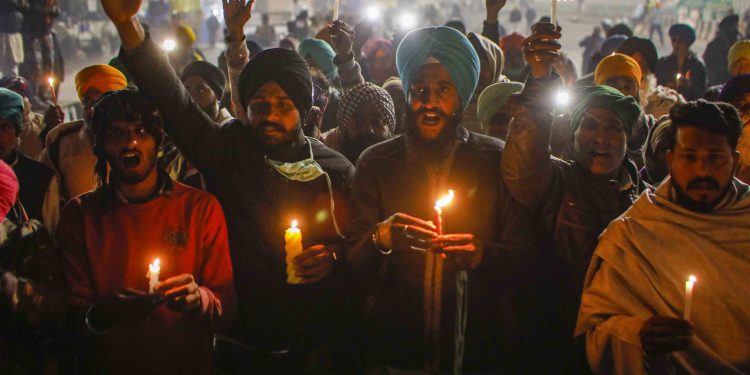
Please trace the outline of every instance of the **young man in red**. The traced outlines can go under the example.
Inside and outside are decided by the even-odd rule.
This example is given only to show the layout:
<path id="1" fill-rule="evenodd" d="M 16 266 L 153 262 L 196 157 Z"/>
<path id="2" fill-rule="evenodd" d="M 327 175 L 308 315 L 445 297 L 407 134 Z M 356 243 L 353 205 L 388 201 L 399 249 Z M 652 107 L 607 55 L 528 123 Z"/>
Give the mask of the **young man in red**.
<path id="1" fill-rule="evenodd" d="M 92 123 L 96 137 L 94 152 L 98 159 L 96 171 L 101 187 L 69 202 L 63 211 L 56 236 L 64 259 L 64 272 L 69 286 L 71 309 L 86 338 L 91 340 L 91 345 L 78 360 L 79 371 L 94 373 L 125 374 L 211 374 L 212 334 L 231 323 L 235 302 L 225 220 L 221 207 L 213 196 L 172 181 L 157 165 L 157 152 L 162 139 L 162 118 L 157 109 L 136 91 L 122 90 L 105 94 L 95 106 Z M 160 260 L 159 284 L 149 294 L 148 266 L 156 259 Z"/>

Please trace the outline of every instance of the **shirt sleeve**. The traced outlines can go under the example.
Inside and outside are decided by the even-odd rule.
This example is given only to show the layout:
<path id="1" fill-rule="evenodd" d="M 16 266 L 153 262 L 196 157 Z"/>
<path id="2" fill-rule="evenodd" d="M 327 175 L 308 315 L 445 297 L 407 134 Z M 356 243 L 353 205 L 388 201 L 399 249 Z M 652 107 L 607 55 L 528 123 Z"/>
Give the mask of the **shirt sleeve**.
<path id="1" fill-rule="evenodd" d="M 230 325 L 236 314 L 236 297 L 233 285 L 233 272 L 230 258 L 226 224 L 223 211 L 217 200 L 212 196 L 206 207 L 204 217 L 197 222 L 203 225 L 202 235 L 203 253 L 203 264 L 198 279 L 199 289 L 201 296 L 201 313 L 208 321 L 214 330 L 223 331 Z"/>
<path id="2" fill-rule="evenodd" d="M 217 171 L 230 162 L 227 155 L 231 152 L 233 135 L 225 131 L 206 115 L 197 104 L 193 101 L 164 54 L 148 35 L 143 43 L 135 49 L 128 51 L 121 50 L 119 57 L 124 63 L 136 82 L 140 91 L 156 104 L 164 119 L 165 128 L 170 138 L 187 158 L 202 172 L 206 169 Z"/>
<path id="3" fill-rule="evenodd" d="M 227 49 L 225 53 L 227 65 L 228 79 L 230 85 L 230 89 L 232 104 L 236 118 L 246 118 L 246 110 L 241 103 L 239 89 L 239 79 L 242 71 L 249 62 L 251 57 L 244 38 L 239 41 L 226 41 Z"/>

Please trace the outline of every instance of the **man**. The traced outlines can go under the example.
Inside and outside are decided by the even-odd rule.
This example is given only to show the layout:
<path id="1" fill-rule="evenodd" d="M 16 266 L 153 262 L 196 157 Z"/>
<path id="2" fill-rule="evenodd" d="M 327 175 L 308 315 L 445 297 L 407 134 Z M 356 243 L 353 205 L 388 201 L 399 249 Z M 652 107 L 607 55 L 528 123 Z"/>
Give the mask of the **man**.
<path id="1" fill-rule="evenodd" d="M 93 65 L 83 69 L 77 73 L 75 79 L 77 95 L 83 106 L 84 119 L 74 121 L 59 125 L 49 132 L 45 142 L 46 146 L 40 159 L 44 164 L 53 169 L 60 183 L 60 192 L 62 199 L 66 201 L 96 188 L 97 182 L 94 172 L 97 159 L 92 151 L 94 138 L 89 122 L 94 102 L 105 93 L 126 88 L 128 83 L 125 77 L 119 70 L 107 65 Z"/>
<path id="2" fill-rule="evenodd" d="M 706 67 L 708 77 L 707 86 L 721 85 L 727 82 L 731 77 L 728 68 L 728 55 L 729 51 L 734 44 L 742 38 L 739 29 L 739 15 L 730 15 L 721 20 L 715 37 L 706 47 L 703 57 Z"/>
<path id="3" fill-rule="evenodd" d="M 45 116 L 32 111 L 32 102 L 33 95 L 31 89 L 30 83 L 22 77 L 11 76 L 0 79 L 0 86 L 8 89 L 22 96 L 24 104 L 24 122 L 20 136 L 20 140 L 18 148 L 24 154 L 35 160 L 39 160 L 44 144 L 44 140 L 39 137 L 45 127 Z M 59 115 L 61 111 L 58 106 L 52 106 L 48 111 Z"/>
<path id="4" fill-rule="evenodd" d="M 731 76 L 735 76 L 743 74 L 750 74 L 750 40 L 741 40 L 734 44 L 729 51 L 728 56 L 728 68 Z"/>
<path id="5" fill-rule="evenodd" d="M 639 172 L 642 180 L 653 186 L 658 187 L 664 179 L 669 174 L 666 156 L 667 151 L 672 148 L 672 138 L 671 134 L 672 130 L 671 121 L 668 116 L 662 116 L 650 130 L 644 146 L 643 154 L 644 166 Z"/>
<path id="6" fill-rule="evenodd" d="M 216 123 L 220 126 L 223 126 L 234 120 L 229 112 L 224 108 L 220 108 L 220 103 L 223 97 L 226 80 L 223 72 L 217 67 L 210 63 L 203 61 L 194 61 L 186 66 L 181 75 L 181 80 L 195 103 Z"/>
<path id="7" fill-rule="evenodd" d="M 56 227 L 59 211 L 59 201 L 57 181 L 54 177 L 53 171 L 41 163 L 17 151 L 18 141 L 23 123 L 23 115 L 24 111 L 23 100 L 21 96 L 5 88 L 0 88 L 0 158 L 12 167 L 20 183 L 19 199 L 29 217 L 41 221 L 51 232 Z M 10 218 L 16 222 L 25 222 L 23 213 L 15 212 Z"/>
<path id="8" fill-rule="evenodd" d="M 482 127 L 477 115 L 477 100 L 482 91 L 488 86 L 497 82 L 501 77 L 504 65 L 504 58 L 502 49 L 488 38 L 470 32 L 467 36 L 478 55 L 480 59 L 480 77 L 476 91 L 472 97 L 472 101 L 467 105 L 463 119 L 463 124 L 467 130 L 483 134 L 487 131 Z"/>
<path id="9" fill-rule="evenodd" d="M 525 56 L 533 71 L 520 95 L 514 98 L 514 118 L 508 138 L 502 163 L 503 178 L 513 196 L 542 222 L 542 236 L 553 257 L 545 276 L 533 296 L 547 302 L 546 316 L 548 346 L 539 349 L 548 362 L 560 361 L 562 369 L 570 365 L 569 371 L 581 371 L 580 364 L 570 362 L 576 360 L 570 338 L 573 331 L 583 281 L 587 265 L 596 245 L 598 236 L 608 223 L 624 211 L 646 187 L 638 178 L 637 170 L 627 156 L 627 141 L 637 122 L 641 112 L 636 100 L 608 86 L 594 86 L 581 90 L 571 110 L 571 121 L 573 140 L 572 160 L 566 161 L 550 157 L 549 145 L 552 104 L 548 94 L 550 83 L 556 79 L 551 73 L 551 65 L 558 57 L 560 33 L 549 22 L 535 25 L 533 35 L 526 40 Z"/>
<path id="10" fill-rule="evenodd" d="M 750 369 L 750 349 L 743 334 L 750 325 L 750 309 L 748 288 L 736 287 L 745 282 L 749 265 L 746 248 L 750 233 L 746 224 L 750 217 L 750 197 L 748 186 L 734 178 L 733 172 L 739 156 L 735 150 L 740 132 L 741 122 L 735 109 L 724 103 L 712 103 L 701 100 L 675 106 L 671 112 L 674 144 L 667 154 L 670 176 L 655 192 L 642 195 L 619 219 L 611 223 L 601 238 L 587 275 L 576 334 L 586 336 L 589 363 L 596 374 L 698 373 L 714 374 L 747 373 Z M 697 278 L 693 292 L 691 311 L 685 304 L 685 282 L 692 274 Z"/>
<path id="11" fill-rule="evenodd" d="M 526 63 L 523 56 L 523 42 L 525 38 L 517 32 L 512 33 L 499 39 L 499 46 L 503 51 L 505 58 L 504 68 L 502 74 L 512 81 L 519 82 L 524 81 L 528 72 Z"/>
<path id="12" fill-rule="evenodd" d="M 230 324 L 235 308 L 231 266 L 225 221 L 222 210 L 215 198 L 207 193 L 184 186 L 172 180 L 157 166 L 158 150 L 163 139 L 161 114 L 149 101 L 133 89 L 107 93 L 96 104 L 92 122 L 96 135 L 94 151 L 97 156 L 97 176 L 101 184 L 96 190 L 72 200 L 64 209 L 57 239 L 63 258 L 63 267 L 70 294 L 70 308 L 83 337 L 93 340 L 91 351 L 80 355 L 78 362 L 83 373 L 134 374 L 184 373 L 212 374 L 212 334 Z M 160 260 L 159 284 L 151 285 L 143 273 L 154 259 Z"/>
<path id="13" fill-rule="evenodd" d="M 262 23 L 257 29 L 254 36 L 263 47 L 270 47 L 276 44 L 277 40 L 276 32 L 274 26 L 269 24 L 269 15 L 265 12 L 262 16 Z"/>
<path id="14" fill-rule="evenodd" d="M 394 105 L 396 124 L 393 134 L 400 134 L 404 132 L 403 122 L 407 104 L 405 95 L 401 80 L 397 77 L 391 77 L 384 83 L 382 88 L 390 95 Z"/>
<path id="15" fill-rule="evenodd" d="M 734 77 L 727 82 L 724 86 L 719 97 L 719 101 L 725 102 L 731 104 L 738 110 L 742 124 L 742 132 L 738 142 L 739 161 L 737 169 L 735 172 L 735 177 L 746 183 L 750 180 L 750 125 L 750 86 L 750 75 L 746 74 L 742 74 Z"/>
<path id="16" fill-rule="evenodd" d="M 489 86 L 479 95 L 477 110 L 480 122 L 487 135 L 506 141 L 510 124 L 512 120 L 512 109 L 506 105 L 511 95 L 522 90 L 523 84 L 516 82 L 500 82 Z"/>
<path id="17" fill-rule="evenodd" d="M 365 355 L 370 361 L 366 374 L 399 373 L 407 374 L 444 373 L 450 369 L 463 368 L 465 374 L 516 371 L 525 363 L 520 357 L 526 326 L 509 324 L 522 315 L 514 301 L 520 281 L 532 277 L 536 253 L 524 213 L 507 192 L 498 173 L 502 149 L 501 141 L 467 131 L 462 125 L 461 116 L 465 106 L 470 102 L 479 78 L 480 62 L 475 50 L 465 36 L 447 26 L 417 29 L 406 35 L 397 51 L 397 65 L 408 100 L 405 134 L 369 148 L 360 157 L 352 187 L 354 209 L 352 227 L 347 237 L 350 246 L 347 260 L 360 297 L 364 313 Z M 455 199 L 445 210 L 445 233 L 439 233 L 435 223 L 434 202 L 450 190 L 454 191 Z M 460 286 L 467 282 L 468 292 Z"/>
<path id="18" fill-rule="evenodd" d="M 191 27 L 186 25 L 180 25 L 174 28 L 176 47 L 173 51 L 168 51 L 169 60 L 175 70 L 179 74 L 181 74 L 186 66 L 192 62 L 205 60 L 205 56 L 200 50 L 196 48 L 197 37 Z"/>
<path id="19" fill-rule="evenodd" d="M 345 190 L 354 168 L 344 157 L 316 141 L 303 136 L 301 125 L 312 106 L 312 86 L 308 64 L 295 52 L 283 49 L 269 49 L 255 56 L 244 69 L 239 80 L 240 105 L 247 110 L 247 117 L 220 128 L 191 100 L 157 46 L 144 32 L 136 16 L 140 2 L 123 3 L 118 0 L 104 0 L 103 7 L 116 26 L 123 44 L 123 51 L 120 56 L 145 96 L 156 104 L 165 119 L 167 134 L 191 163 L 202 173 L 223 207 L 226 215 L 240 316 L 231 329 L 231 337 L 217 340 L 218 362 L 223 372 L 235 373 L 300 374 L 311 361 L 311 353 L 319 348 L 325 336 L 333 336 L 343 318 L 334 307 L 333 300 L 337 286 L 334 249 L 340 242 L 341 209 Z M 229 40 L 243 40 L 243 24 L 250 19 L 253 2 L 233 0 L 225 4 L 225 17 L 232 18 L 231 11 L 239 20 L 229 25 Z M 302 230 L 304 251 L 286 263 L 284 233 L 294 219 Z M 301 279 L 301 283 L 286 283 L 291 276 Z"/>
<path id="20" fill-rule="evenodd" d="M 24 60 L 24 52 L 22 28 L 23 23 L 22 2 L 15 0 L 1 0 L 0 5 L 0 34 L 0 75 L 5 76 L 11 76 L 17 74 L 17 68 Z"/>
<path id="21" fill-rule="evenodd" d="M 688 100 L 695 100 L 703 96 L 706 89 L 706 72 L 705 67 L 695 54 L 690 48 L 696 39 L 696 35 L 695 31 L 691 26 L 684 24 L 675 24 L 669 30 L 669 35 L 672 45 L 673 50 L 671 55 L 661 58 L 658 63 L 656 73 L 657 83 L 676 90 Z"/>
<path id="22" fill-rule="evenodd" d="M 640 95 L 638 99 L 645 114 L 653 115 L 656 119 L 668 114 L 672 106 L 677 103 L 685 103 L 684 98 L 674 90 L 657 84 L 654 76 L 658 63 L 658 53 L 654 44 L 651 40 L 637 37 L 629 37 L 617 50 L 617 52 L 632 57 L 638 64 L 641 71 Z"/>

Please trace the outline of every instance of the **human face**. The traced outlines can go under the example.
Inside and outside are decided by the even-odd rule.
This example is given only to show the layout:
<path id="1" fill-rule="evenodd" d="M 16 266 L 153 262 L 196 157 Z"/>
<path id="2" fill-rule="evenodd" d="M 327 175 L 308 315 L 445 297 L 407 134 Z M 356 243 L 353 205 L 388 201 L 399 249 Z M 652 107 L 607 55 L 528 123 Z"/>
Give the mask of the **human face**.
<path id="1" fill-rule="evenodd" d="M 192 98 L 209 117 L 215 118 L 218 113 L 218 100 L 214 92 L 205 80 L 198 76 L 190 76 L 184 83 L 185 88 L 187 89 Z"/>
<path id="2" fill-rule="evenodd" d="M 624 123 L 613 113 L 605 109 L 595 108 L 585 112 L 580 125 L 574 134 L 574 144 L 575 160 L 596 175 L 613 175 L 622 163 L 626 152 L 626 135 Z"/>
<path id="3" fill-rule="evenodd" d="M 744 58 L 739 58 L 737 62 L 736 62 L 730 66 L 730 73 L 732 76 L 736 76 L 744 74 L 750 74 L 750 59 Z"/>
<path id="4" fill-rule="evenodd" d="M 357 108 L 354 123 L 346 129 L 346 137 L 352 139 L 368 136 L 372 136 L 376 139 L 385 140 L 390 134 L 390 130 L 381 120 L 381 116 L 376 104 L 369 102 L 363 103 Z"/>
<path id="5" fill-rule="evenodd" d="M 419 68 L 416 78 L 409 91 L 409 99 L 410 109 L 415 120 L 418 134 L 425 140 L 436 140 L 442 133 L 449 121 L 461 112 L 461 101 L 454 83 L 447 69 L 441 64 L 426 64 Z"/>
<path id="6" fill-rule="evenodd" d="M 645 57 L 639 52 L 635 52 L 631 57 L 637 62 L 641 70 L 641 72 L 644 77 L 649 75 L 652 74 L 647 61 Z"/>
<path id="7" fill-rule="evenodd" d="M 672 44 L 673 52 L 678 53 L 686 53 L 689 49 L 690 45 L 687 42 L 687 41 L 682 38 L 678 36 L 670 36 L 671 44 Z"/>
<path id="8" fill-rule="evenodd" d="M 0 156 L 3 158 L 7 157 L 10 153 L 16 149 L 18 141 L 18 136 L 15 125 L 10 121 L 4 119 L 0 119 Z"/>
<path id="9" fill-rule="evenodd" d="M 85 119 L 90 120 L 93 113 L 93 105 L 104 93 L 95 88 L 91 88 L 86 92 L 81 100 L 83 107 L 84 111 Z"/>
<path id="10" fill-rule="evenodd" d="M 608 79 L 603 83 L 614 88 L 620 91 L 623 95 L 630 96 L 637 99 L 639 98 L 638 93 L 639 88 L 637 84 L 633 78 L 625 76 L 616 76 Z"/>
<path id="11" fill-rule="evenodd" d="M 105 148 L 107 160 L 118 183 L 133 185 L 140 183 L 156 172 L 156 165 L 158 149 L 158 145 L 154 136 L 148 132 L 142 121 L 125 121 L 119 120 L 112 123 L 104 130 Z"/>
<path id="12" fill-rule="evenodd" d="M 738 153 L 732 149 L 726 136 L 717 134 L 707 130 L 696 127 L 679 127 L 676 132 L 674 148 L 666 153 L 671 177 L 680 203 L 684 207 L 695 211 L 704 212 L 709 211 L 719 203 L 729 189 L 739 157 Z"/>
<path id="13" fill-rule="evenodd" d="M 287 93 L 274 81 L 265 84 L 259 89 L 251 99 L 247 109 L 249 126 L 256 131 L 263 143 L 267 146 L 274 146 L 290 142 L 297 138 L 300 127 L 301 116 L 294 103 Z"/>

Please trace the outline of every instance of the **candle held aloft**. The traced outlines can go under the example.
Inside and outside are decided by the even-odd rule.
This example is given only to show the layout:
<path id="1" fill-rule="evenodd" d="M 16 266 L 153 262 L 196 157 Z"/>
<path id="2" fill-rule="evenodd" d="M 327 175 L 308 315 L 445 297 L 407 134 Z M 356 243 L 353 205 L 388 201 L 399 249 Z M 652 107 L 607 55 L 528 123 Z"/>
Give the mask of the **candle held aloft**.
<path id="1" fill-rule="evenodd" d="M 333 15 L 332 20 L 335 21 L 339 19 L 339 14 L 340 0 L 334 0 L 333 13 Z"/>
<path id="2" fill-rule="evenodd" d="M 303 252 L 301 230 L 299 229 L 297 219 L 291 222 L 291 227 L 286 230 L 285 235 L 285 246 L 287 270 L 287 283 L 292 284 L 298 284 L 303 280 L 295 274 L 295 268 L 292 260 Z"/>
<path id="3" fill-rule="evenodd" d="M 437 235 L 444 235 L 444 223 L 442 215 L 443 211 L 443 207 L 447 206 L 452 200 L 454 196 L 454 190 L 449 190 L 447 195 L 436 201 L 434 206 L 435 212 L 435 225 L 437 229 Z"/>
<path id="4" fill-rule="evenodd" d="M 49 85 L 52 98 L 54 104 L 57 105 L 57 99 L 55 91 L 55 80 L 53 76 L 50 76 L 48 79 L 48 83 Z"/>
<path id="5" fill-rule="evenodd" d="M 683 316 L 685 320 L 690 320 L 691 316 L 692 304 L 692 298 L 694 286 L 697 280 L 695 276 L 691 275 L 686 282 L 685 287 L 685 304 L 684 316 Z"/>
<path id="6" fill-rule="evenodd" d="M 557 25 L 557 10 L 558 0 L 551 0 L 551 22 L 553 25 Z"/>
<path id="7" fill-rule="evenodd" d="M 157 257 L 148 267 L 149 269 L 146 277 L 149 279 L 149 292 L 150 294 L 154 292 L 154 287 L 158 284 L 159 280 L 160 268 L 160 261 Z"/>

